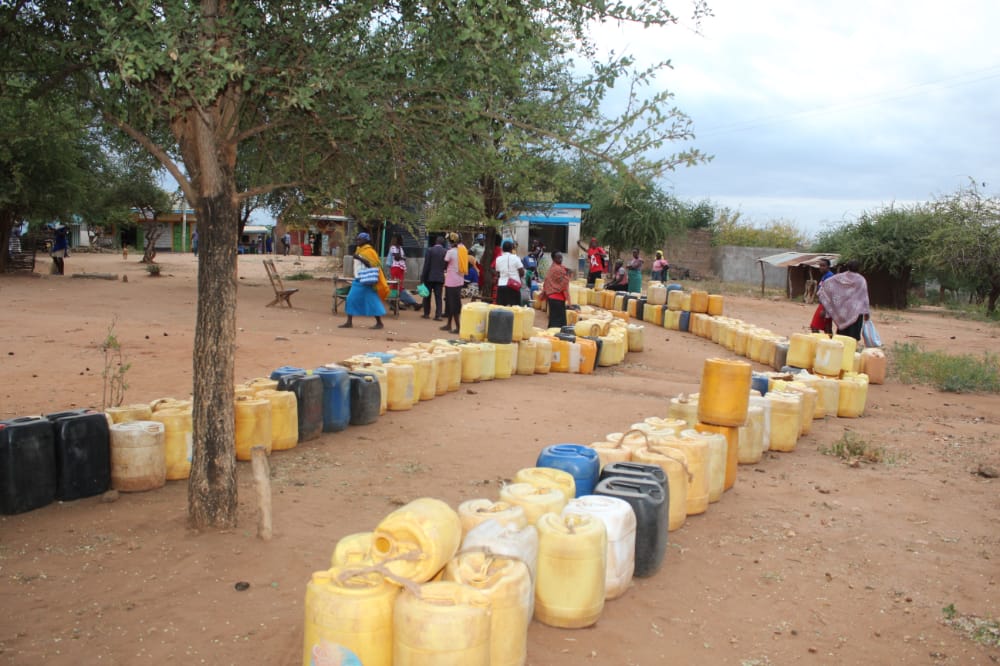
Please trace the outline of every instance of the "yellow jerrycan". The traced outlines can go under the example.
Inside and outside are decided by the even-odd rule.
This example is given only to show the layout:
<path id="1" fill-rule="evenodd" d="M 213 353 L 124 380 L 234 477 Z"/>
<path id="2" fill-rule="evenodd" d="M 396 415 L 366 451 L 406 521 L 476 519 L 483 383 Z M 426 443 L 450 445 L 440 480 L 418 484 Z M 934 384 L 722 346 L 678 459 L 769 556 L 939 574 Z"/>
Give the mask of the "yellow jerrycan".
<path id="1" fill-rule="evenodd" d="M 770 391 L 763 397 L 771 403 L 770 438 L 769 446 L 770 450 L 782 452 L 789 452 L 795 449 L 801 430 L 801 396 L 796 393 L 792 393 L 776 391 Z"/>
<path id="2" fill-rule="evenodd" d="M 393 574 L 419 583 L 427 581 L 434 577 L 457 552 L 462 536 L 461 522 L 457 513 L 443 501 L 427 497 L 414 500 L 392 512 L 381 521 L 373 532 L 371 554 L 374 564 L 383 564 Z"/>
<path id="3" fill-rule="evenodd" d="M 415 589 L 408 587 L 397 597 L 393 615 L 393 666 L 491 666 L 491 604 L 487 595 L 473 587 L 451 581 L 427 582 Z"/>
<path id="4" fill-rule="evenodd" d="M 500 493 L 500 499 L 505 502 L 519 506 L 523 509 L 529 525 L 535 525 L 538 519 L 547 512 L 560 513 L 567 502 L 566 496 L 562 490 L 554 487 L 541 487 L 535 486 L 530 483 L 512 483 L 502 487 Z"/>
<path id="5" fill-rule="evenodd" d="M 668 531 L 674 531 L 683 526 L 687 515 L 687 498 L 689 479 L 686 457 L 681 451 L 668 447 L 650 448 L 639 449 L 633 453 L 633 461 L 646 464 L 658 465 L 667 475 L 669 504 L 668 511 Z"/>
<path id="6" fill-rule="evenodd" d="M 699 422 L 695 424 L 694 429 L 700 432 L 721 434 L 725 438 L 726 444 L 725 474 L 723 490 L 728 490 L 734 486 L 737 474 L 739 443 L 739 431 L 738 427 L 728 426 L 721 426 Z"/>
<path id="7" fill-rule="evenodd" d="M 192 409 L 163 409 L 154 411 L 151 420 L 161 422 L 164 427 L 164 444 L 166 471 L 166 480 L 180 480 L 189 478 L 192 458 Z"/>
<path id="8" fill-rule="evenodd" d="M 704 361 L 698 401 L 698 420 L 703 423 L 721 426 L 739 426 L 745 424 L 749 400 L 749 392 L 751 388 L 752 366 L 747 361 L 710 358 Z"/>
<path id="9" fill-rule="evenodd" d="M 265 399 L 241 397 L 236 399 L 235 406 L 235 433 L 236 455 L 237 460 L 246 461 L 251 460 L 251 449 L 255 446 L 263 446 L 269 455 L 272 449 L 271 403 Z"/>
<path id="10" fill-rule="evenodd" d="M 554 488 L 563 493 L 567 502 L 576 496 L 576 484 L 573 475 L 563 470 L 549 467 L 530 467 L 520 469 L 514 476 L 514 483 L 527 483 L 540 488 Z"/>
<path id="11" fill-rule="evenodd" d="M 540 517 L 537 524 L 539 535 L 538 569 L 535 591 L 535 618 L 546 625 L 563 628 L 580 628 L 590 626 L 596 622 L 603 610 L 605 597 L 607 535 L 604 523 L 598 518 L 587 515 L 547 513 Z"/>
<path id="12" fill-rule="evenodd" d="M 491 609 L 490 632 L 490 666 L 524 666 L 527 654 L 527 631 L 532 617 L 534 588 L 530 572 L 526 564 L 518 559 L 481 552 L 468 552 L 459 554 L 447 564 L 442 580 L 455 582 L 483 592 L 489 600 Z"/>
<path id="13" fill-rule="evenodd" d="M 343 646 L 354 652 L 365 666 L 393 666 L 393 611 L 400 588 L 387 582 L 381 574 L 348 567 L 335 567 L 325 571 L 315 572 L 306 586 L 304 635 L 303 666 L 316 666 L 332 646 Z"/>
<path id="14" fill-rule="evenodd" d="M 371 555 L 372 532 L 359 532 L 342 537 L 337 543 L 331 556 L 331 567 L 346 566 L 365 567 L 372 564 Z"/>
<path id="15" fill-rule="evenodd" d="M 463 538 L 471 529 L 488 520 L 495 520 L 502 525 L 511 525 L 520 529 L 528 525 L 527 517 L 522 506 L 504 501 L 494 501 L 482 498 L 468 500 L 459 505 L 458 510 L 462 528 Z"/>
<path id="16" fill-rule="evenodd" d="M 269 389 L 259 389 L 256 394 L 256 398 L 267 400 L 271 406 L 271 432 L 272 450 L 287 450 L 297 446 L 298 438 L 298 410 L 297 399 L 293 391 L 281 391 Z"/>

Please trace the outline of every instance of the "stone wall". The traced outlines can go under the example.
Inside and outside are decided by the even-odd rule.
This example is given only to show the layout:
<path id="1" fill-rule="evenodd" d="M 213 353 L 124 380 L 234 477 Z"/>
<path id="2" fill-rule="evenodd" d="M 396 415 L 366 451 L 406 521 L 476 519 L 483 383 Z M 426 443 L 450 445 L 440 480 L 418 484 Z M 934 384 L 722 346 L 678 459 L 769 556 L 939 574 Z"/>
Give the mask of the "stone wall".
<path id="1" fill-rule="evenodd" d="M 689 273 L 691 278 L 707 278 L 713 274 L 712 259 L 711 232 L 706 230 L 689 230 L 684 235 L 673 238 L 668 242 L 665 251 L 665 255 L 671 266 L 670 272 L 671 276 L 680 279 L 685 279 L 685 270 Z M 651 261 L 646 262 L 651 265 Z"/>

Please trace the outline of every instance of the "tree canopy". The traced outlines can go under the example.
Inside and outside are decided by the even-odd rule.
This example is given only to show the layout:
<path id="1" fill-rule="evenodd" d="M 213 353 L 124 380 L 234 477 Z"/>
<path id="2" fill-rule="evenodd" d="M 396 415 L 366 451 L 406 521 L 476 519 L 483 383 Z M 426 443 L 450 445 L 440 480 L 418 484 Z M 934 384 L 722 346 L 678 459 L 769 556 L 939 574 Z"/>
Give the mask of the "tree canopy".
<path id="1" fill-rule="evenodd" d="M 630 59 L 613 55 L 601 61 L 587 31 L 595 21 L 619 20 L 664 27 L 677 20 L 661 3 L 546 0 L 512 4 L 464 0 L 421 2 L 383 0 L 231 2 L 227 0 L 162 0 L 139 4 L 109 0 L 36 0 L 3 8 L 10 56 L 6 66 L 36 73 L 38 96 L 57 89 L 75 98 L 156 158 L 170 172 L 197 211 L 199 240 L 198 310 L 193 354 L 194 454 L 189 490 L 189 515 L 194 526 L 233 526 L 237 514 L 231 390 L 235 355 L 236 255 L 241 204 L 254 197 L 277 191 L 310 203 L 340 199 L 358 219 L 389 218 L 426 201 L 469 201 L 468 189 L 479 191 L 485 218 L 502 209 L 536 157 L 575 153 L 625 169 L 650 172 L 699 159 L 695 150 L 648 162 L 646 153 L 672 139 L 689 137 L 686 121 L 660 92 L 644 99 L 641 88 L 656 69 L 635 72 Z M 631 92 L 625 111 L 614 119 L 602 116 L 601 101 L 622 80 Z M 253 168 L 241 170 L 241 156 L 252 156 Z M 696 18 L 706 10 L 700 0 L 692 3 Z"/>

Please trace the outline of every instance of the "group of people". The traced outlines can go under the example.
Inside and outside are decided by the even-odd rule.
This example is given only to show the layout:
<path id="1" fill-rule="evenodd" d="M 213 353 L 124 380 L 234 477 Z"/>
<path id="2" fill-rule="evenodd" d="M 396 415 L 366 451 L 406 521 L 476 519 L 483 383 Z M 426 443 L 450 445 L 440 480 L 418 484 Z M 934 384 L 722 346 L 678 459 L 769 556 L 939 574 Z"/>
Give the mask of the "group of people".
<path id="1" fill-rule="evenodd" d="M 596 238 L 591 238 L 588 246 L 578 245 L 587 252 L 588 273 L 587 286 L 593 289 L 597 279 L 608 273 L 608 277 L 604 288 L 618 291 L 641 292 L 642 286 L 642 271 L 644 263 L 638 248 L 632 248 L 631 257 L 627 261 L 620 259 L 616 261 L 613 270 L 608 270 L 609 261 L 607 253 L 599 244 Z M 655 281 L 663 281 L 669 279 L 669 263 L 665 258 L 662 250 L 657 250 L 652 267 L 651 278 Z"/>
<path id="2" fill-rule="evenodd" d="M 866 280 L 859 272 L 860 264 L 852 259 L 839 266 L 839 272 L 833 273 L 829 259 L 823 258 L 818 261 L 821 274 L 817 294 L 820 303 L 814 313 L 810 326 L 812 331 L 832 334 L 834 324 L 838 334 L 861 340 L 864 323 L 870 319 L 870 306 L 868 288 Z"/>
<path id="3" fill-rule="evenodd" d="M 420 283 L 425 291 L 421 304 L 404 288 L 406 269 L 406 255 L 401 235 L 394 235 L 388 251 L 389 273 L 396 286 L 401 305 L 423 311 L 423 319 L 430 319 L 432 303 L 434 307 L 434 321 L 445 321 L 441 329 L 458 334 L 462 302 L 462 290 L 470 275 L 472 260 L 460 234 L 451 231 L 446 237 L 442 235 L 434 237 L 433 243 L 425 254 Z M 377 268 L 379 280 L 367 285 L 357 279 L 353 281 L 345 303 L 347 319 L 341 328 L 352 328 L 354 316 L 373 316 L 377 322 L 370 328 L 380 329 L 384 326 L 381 318 L 386 312 L 385 302 L 391 290 L 368 232 L 360 232 L 356 238 L 356 248 L 354 254 L 354 274 L 359 275 L 364 269 Z M 442 310 L 442 289 L 444 293 Z"/>

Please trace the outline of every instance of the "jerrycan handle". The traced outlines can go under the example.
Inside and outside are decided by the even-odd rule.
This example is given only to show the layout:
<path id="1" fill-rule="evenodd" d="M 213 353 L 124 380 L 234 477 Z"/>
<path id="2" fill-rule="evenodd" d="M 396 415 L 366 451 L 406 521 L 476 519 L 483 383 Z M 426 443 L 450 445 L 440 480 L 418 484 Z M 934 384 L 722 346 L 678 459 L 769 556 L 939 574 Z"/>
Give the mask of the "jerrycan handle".
<path id="1" fill-rule="evenodd" d="M 646 494 L 658 499 L 662 499 L 662 489 L 657 485 L 642 485 L 619 478 L 613 478 L 608 480 L 607 487 L 614 490 L 632 490 L 639 494 L 643 494 L 643 490 L 647 490 Z"/>
<path id="2" fill-rule="evenodd" d="M 637 429 L 631 429 L 623 433 L 619 440 L 615 445 L 615 448 L 620 448 L 623 444 L 624 440 L 632 433 L 639 433 L 643 436 L 647 449 L 649 446 L 649 441 L 647 433 L 645 431 Z"/>

